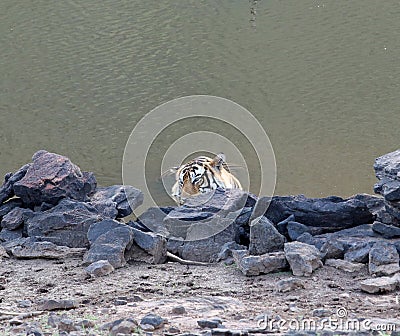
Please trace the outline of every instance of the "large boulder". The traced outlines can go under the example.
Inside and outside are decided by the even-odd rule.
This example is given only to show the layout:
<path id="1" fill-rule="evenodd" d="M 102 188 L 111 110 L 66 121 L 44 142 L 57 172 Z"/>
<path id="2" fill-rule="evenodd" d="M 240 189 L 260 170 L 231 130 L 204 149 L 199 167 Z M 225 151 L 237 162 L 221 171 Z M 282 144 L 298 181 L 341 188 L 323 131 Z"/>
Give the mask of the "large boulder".
<path id="1" fill-rule="evenodd" d="M 55 205 L 63 198 L 68 198 L 80 201 L 84 201 L 88 200 L 88 196 L 93 192 L 96 186 L 96 180 L 93 173 L 86 172 L 82 172 L 79 167 L 72 163 L 67 157 L 42 150 L 35 153 L 32 158 L 32 163 L 28 165 L 25 175 L 13 184 L 13 191 L 16 196 L 20 197 L 25 204 L 30 205 L 39 205 L 44 202 Z"/>
<path id="2" fill-rule="evenodd" d="M 303 195 L 296 196 L 274 196 L 265 215 L 268 218 L 274 223 L 278 223 L 283 221 L 293 214 L 292 220 L 305 225 L 315 227 L 324 228 L 326 232 L 332 232 L 332 230 L 339 230 L 373 222 L 374 217 L 369 208 L 370 200 L 364 196 L 360 197 L 355 196 L 348 199 L 344 199 L 339 197 L 333 196 L 318 199 L 312 198 L 308 198 Z M 372 195 L 370 198 L 374 198 Z"/>
<path id="3" fill-rule="evenodd" d="M 94 223 L 102 220 L 103 218 L 94 207 L 89 204 L 68 199 L 64 199 L 57 205 L 49 210 L 41 212 L 35 212 L 25 221 L 25 230 L 27 235 L 31 237 L 37 237 L 38 239 L 52 242 L 58 245 L 64 245 L 70 247 L 89 247 L 89 242 L 86 236 L 90 226 Z"/>

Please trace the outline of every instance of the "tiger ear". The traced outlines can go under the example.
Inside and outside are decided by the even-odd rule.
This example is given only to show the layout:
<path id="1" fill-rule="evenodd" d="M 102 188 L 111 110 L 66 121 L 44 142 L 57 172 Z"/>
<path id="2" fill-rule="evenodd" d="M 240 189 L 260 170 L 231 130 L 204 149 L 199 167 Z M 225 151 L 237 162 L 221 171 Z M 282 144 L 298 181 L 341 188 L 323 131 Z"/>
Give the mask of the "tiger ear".
<path id="1" fill-rule="evenodd" d="M 213 158 L 210 164 L 213 167 L 219 170 L 221 170 L 224 164 L 226 159 L 225 154 L 221 153 L 219 153 Z"/>

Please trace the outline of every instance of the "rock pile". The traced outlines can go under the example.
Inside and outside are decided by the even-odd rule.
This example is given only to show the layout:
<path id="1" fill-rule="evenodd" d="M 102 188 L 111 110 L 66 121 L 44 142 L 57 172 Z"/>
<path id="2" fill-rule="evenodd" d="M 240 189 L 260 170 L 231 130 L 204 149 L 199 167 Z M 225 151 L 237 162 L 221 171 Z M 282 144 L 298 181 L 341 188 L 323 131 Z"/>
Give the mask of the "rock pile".
<path id="1" fill-rule="evenodd" d="M 115 268 L 123 266 L 129 259 L 145 260 L 157 263 L 164 262 L 166 258 L 166 240 L 151 233 L 140 232 L 121 221 L 123 217 L 130 215 L 135 207 L 139 206 L 143 201 L 143 193 L 134 187 L 117 185 L 98 188 L 94 174 L 90 172 L 84 172 L 64 156 L 41 150 L 33 155 L 32 162 L 22 167 L 16 172 L 7 174 L 4 182 L 0 189 L 0 242 L 9 254 L 18 258 L 59 258 L 85 254 L 84 259 L 85 264 L 102 260 L 106 260 Z"/>
<path id="2" fill-rule="evenodd" d="M 308 276 L 324 264 L 354 273 L 366 264 L 372 276 L 395 276 L 399 271 L 400 231 L 400 150 L 377 158 L 374 167 L 379 180 L 374 190 L 384 197 L 361 194 L 345 199 L 334 196 L 322 198 L 308 198 L 302 195 L 290 196 L 258 197 L 245 191 L 218 189 L 212 193 L 195 196 L 179 207 L 150 208 L 135 221 L 124 223 L 122 219 L 130 214 L 144 200 L 141 191 L 130 186 L 97 187 L 93 173 L 83 172 L 66 157 L 44 151 L 35 152 L 31 163 L 21 167 L 15 174 L 8 173 L 0 190 L 0 216 L 1 224 L 0 241 L 7 253 L 16 257 L 25 258 L 41 257 L 54 258 L 64 255 L 83 255 L 83 262 L 91 276 L 110 273 L 116 268 L 124 266 L 129 260 L 137 260 L 153 263 L 163 263 L 171 253 L 181 259 L 200 262 L 214 262 L 235 263 L 244 274 L 251 276 L 290 269 L 297 276 Z"/>

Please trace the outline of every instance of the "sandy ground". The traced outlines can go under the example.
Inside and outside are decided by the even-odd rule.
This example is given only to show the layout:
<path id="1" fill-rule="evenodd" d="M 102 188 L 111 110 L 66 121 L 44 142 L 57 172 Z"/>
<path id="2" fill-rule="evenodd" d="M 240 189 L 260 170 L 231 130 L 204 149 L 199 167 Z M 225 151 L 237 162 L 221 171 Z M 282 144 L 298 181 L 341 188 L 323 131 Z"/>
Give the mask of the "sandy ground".
<path id="1" fill-rule="evenodd" d="M 169 320 L 161 329 L 157 329 L 152 332 L 157 335 L 190 332 L 199 333 L 203 330 L 197 325 L 197 319 L 219 317 L 226 328 L 243 330 L 266 326 L 257 322 L 267 314 L 271 319 L 281 319 L 281 328 L 273 333 L 278 334 L 284 333 L 289 325 L 296 328 L 295 321 L 311 320 L 320 323 L 325 318 L 338 319 L 337 312 L 348 314 L 342 319 L 370 319 L 376 324 L 394 322 L 400 323 L 400 305 L 395 293 L 373 295 L 360 292 L 359 281 L 369 277 L 366 268 L 355 274 L 347 273 L 327 266 L 316 271 L 311 277 L 303 278 L 305 288 L 283 293 L 276 292 L 275 282 L 293 276 L 288 272 L 246 278 L 234 265 L 186 266 L 176 263 L 168 263 L 160 265 L 149 265 L 142 263 L 131 263 L 109 275 L 98 278 L 89 278 L 81 265 L 81 259 L 49 260 L 19 260 L 8 258 L 0 262 L 0 311 L 27 313 L 40 310 L 41 300 L 50 298 L 61 299 L 75 299 L 79 304 L 77 308 L 66 311 L 57 311 L 56 315 L 63 315 L 74 320 L 87 319 L 94 321 L 95 327 L 81 333 L 94 335 L 103 334 L 99 328 L 105 323 L 129 316 L 139 322 L 144 315 L 151 312 Z M 49 311 L 24 320 L 29 323 L 37 321 L 46 335 L 58 335 L 57 329 L 47 325 Z M 7 320 L 1 320 L 0 325 L 0 335 L 18 334 L 18 328 L 14 328 L 14 333 L 9 333 L 12 328 Z M 19 308 L 17 304 L 21 300 L 31 300 L 31 307 Z M 181 315 L 172 313 L 173 307 L 183 306 L 186 312 Z"/>

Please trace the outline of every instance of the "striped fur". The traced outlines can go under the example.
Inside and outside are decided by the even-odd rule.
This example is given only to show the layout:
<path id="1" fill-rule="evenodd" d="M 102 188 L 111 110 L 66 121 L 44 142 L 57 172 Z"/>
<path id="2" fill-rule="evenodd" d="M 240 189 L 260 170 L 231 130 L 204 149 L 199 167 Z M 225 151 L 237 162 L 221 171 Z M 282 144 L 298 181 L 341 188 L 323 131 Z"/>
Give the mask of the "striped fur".
<path id="1" fill-rule="evenodd" d="M 186 198 L 201 193 L 205 193 L 218 188 L 227 189 L 242 189 L 241 185 L 238 179 L 230 173 L 229 169 L 225 161 L 225 155 L 221 153 L 212 159 L 205 156 L 200 156 L 177 168 L 176 173 L 176 182 L 172 188 L 172 196 L 178 204 L 183 204 Z"/>

